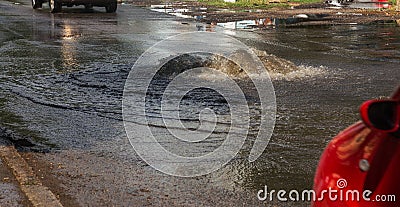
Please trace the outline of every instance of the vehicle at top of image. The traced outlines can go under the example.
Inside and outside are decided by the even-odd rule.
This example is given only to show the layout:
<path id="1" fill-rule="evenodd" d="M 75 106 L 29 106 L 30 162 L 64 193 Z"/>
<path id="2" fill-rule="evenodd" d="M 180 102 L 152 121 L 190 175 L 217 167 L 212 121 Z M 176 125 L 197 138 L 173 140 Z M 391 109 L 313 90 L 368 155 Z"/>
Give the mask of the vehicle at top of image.
<path id="1" fill-rule="evenodd" d="M 396 92 L 388 99 L 369 100 L 362 104 L 360 108 L 361 121 L 354 124 L 337 135 L 328 145 L 322 155 L 314 178 L 314 183 L 315 201 L 311 204 L 314 207 L 400 207 L 400 125 L 400 87 L 398 87 Z"/>
<path id="2" fill-rule="evenodd" d="M 117 9 L 117 0 L 31 0 L 32 2 L 32 7 L 35 9 L 42 8 L 43 3 L 49 2 L 48 3 L 50 8 L 50 12 L 55 13 L 60 12 L 63 6 L 71 7 L 74 6 L 84 5 L 86 9 L 90 9 L 95 6 L 98 7 L 105 7 L 107 13 L 115 13 Z"/>

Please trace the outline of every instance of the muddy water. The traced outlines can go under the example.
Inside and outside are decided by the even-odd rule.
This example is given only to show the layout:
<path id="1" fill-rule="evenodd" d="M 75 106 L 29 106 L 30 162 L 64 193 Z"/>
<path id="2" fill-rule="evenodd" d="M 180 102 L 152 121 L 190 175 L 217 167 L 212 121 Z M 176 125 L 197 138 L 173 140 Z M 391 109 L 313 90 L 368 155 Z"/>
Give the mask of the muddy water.
<path id="1" fill-rule="evenodd" d="M 45 11 L 34 12 L 27 6 L 14 7 L 10 2 L 1 2 L 0 51 L 1 125 L 27 136 L 34 134 L 38 143 L 51 150 L 77 148 L 89 151 L 102 156 L 111 154 L 119 159 L 141 162 L 129 146 L 120 146 L 121 140 L 126 139 L 122 126 L 121 105 L 123 87 L 126 78 L 136 59 L 150 46 L 167 37 L 178 33 L 197 30 L 196 23 L 182 24 L 173 17 L 126 6 L 116 16 L 97 11 L 86 13 L 79 9 L 72 9 L 62 14 L 52 15 Z M 247 189 L 255 192 L 266 184 L 271 189 L 309 189 L 312 185 L 313 174 L 322 150 L 334 135 L 358 119 L 357 110 L 362 101 L 390 94 L 394 87 L 399 84 L 400 40 L 400 28 L 393 25 L 372 24 L 289 28 L 282 27 L 256 31 L 225 30 L 217 27 L 216 31 L 234 36 L 249 46 L 259 50 L 259 57 L 265 61 L 275 88 L 278 109 L 276 126 L 271 141 L 263 155 L 256 162 L 248 163 L 247 158 L 257 131 L 257 119 L 250 128 L 249 140 L 236 158 L 220 170 L 207 176 L 216 185 L 231 189 Z M 223 98 L 211 90 L 195 90 L 188 94 L 182 102 L 182 108 L 188 111 L 184 112 L 185 126 L 195 128 L 198 124 L 197 116 L 199 111 L 205 107 L 214 109 L 217 114 L 226 115 L 229 111 Z M 222 129 L 213 138 L 198 154 L 203 154 L 219 144 L 227 134 Z M 148 104 L 149 117 L 157 119 L 159 112 L 158 104 Z M 189 154 L 173 143 L 168 146 L 184 155 Z M 258 110 L 257 99 L 249 103 L 255 115 Z M 246 88 L 252 85 L 239 77 L 238 81 Z M 168 81 L 156 83 L 163 87 Z M 94 22 L 92 15 L 98 17 Z"/>
<path id="2" fill-rule="evenodd" d="M 264 40 L 260 41 L 249 40 L 248 44 L 265 50 L 276 55 L 292 61 L 298 65 L 303 65 L 294 74 L 299 73 L 297 78 L 289 73 L 281 79 L 274 81 L 274 85 L 277 92 L 278 108 L 278 120 L 272 141 L 265 155 L 265 160 L 272 160 L 271 165 L 257 166 L 256 174 L 258 179 L 256 183 L 271 183 L 271 178 L 276 176 L 275 183 L 269 185 L 284 186 L 290 188 L 302 188 L 311 186 L 313 172 L 322 149 L 332 136 L 351 123 L 359 119 L 357 112 L 359 104 L 366 99 L 389 95 L 394 88 L 400 84 L 400 29 L 394 25 L 375 25 L 350 25 L 301 28 L 282 28 L 274 30 L 267 30 L 257 34 Z"/>

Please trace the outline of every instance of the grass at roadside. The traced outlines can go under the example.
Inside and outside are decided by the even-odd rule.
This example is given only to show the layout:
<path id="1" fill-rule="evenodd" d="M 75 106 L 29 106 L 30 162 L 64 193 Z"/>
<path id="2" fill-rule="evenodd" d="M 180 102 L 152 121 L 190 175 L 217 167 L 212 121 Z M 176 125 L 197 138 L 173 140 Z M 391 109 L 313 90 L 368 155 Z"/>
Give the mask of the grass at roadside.
<path id="1" fill-rule="evenodd" d="M 238 8 L 259 9 L 280 8 L 286 8 L 290 6 L 290 2 L 302 4 L 314 3 L 318 3 L 322 1 L 320 0 L 288 0 L 290 1 L 281 0 L 281 3 L 272 3 L 271 4 L 269 0 L 238 0 L 234 3 L 226 2 L 223 1 L 225 0 L 197 0 L 207 5 L 222 8 Z"/>
<path id="2" fill-rule="evenodd" d="M 389 0 L 390 4 L 391 2 L 392 8 L 394 11 L 396 8 L 397 0 Z"/>

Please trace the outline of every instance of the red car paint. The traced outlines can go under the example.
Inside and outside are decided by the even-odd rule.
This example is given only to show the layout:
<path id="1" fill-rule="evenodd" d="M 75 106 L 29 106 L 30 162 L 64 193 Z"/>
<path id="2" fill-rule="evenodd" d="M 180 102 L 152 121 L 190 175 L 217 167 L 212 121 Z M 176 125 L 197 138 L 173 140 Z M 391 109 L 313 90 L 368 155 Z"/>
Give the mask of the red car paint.
<path id="1" fill-rule="evenodd" d="M 314 180 L 314 190 L 316 194 L 316 200 L 312 202 L 312 207 L 400 207 L 400 128 L 395 132 L 384 131 L 376 129 L 360 121 L 349 127 L 337 135 L 328 145 L 321 157 Z M 400 86 L 391 99 L 396 100 L 400 105 Z M 336 199 L 331 199 L 328 194 L 329 190 L 335 192 L 337 189 Z M 359 194 L 359 199 L 352 200 L 357 197 L 356 194 L 352 195 L 356 190 Z M 370 196 L 362 197 L 365 191 L 367 195 L 371 192 Z M 380 201 L 384 198 L 392 201 Z"/>

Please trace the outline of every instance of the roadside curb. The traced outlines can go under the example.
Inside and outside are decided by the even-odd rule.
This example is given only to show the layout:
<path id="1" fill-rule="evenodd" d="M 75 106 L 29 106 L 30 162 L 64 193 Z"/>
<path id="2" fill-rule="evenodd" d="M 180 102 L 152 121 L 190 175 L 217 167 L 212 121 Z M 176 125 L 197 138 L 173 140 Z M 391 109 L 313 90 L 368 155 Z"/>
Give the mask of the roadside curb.
<path id="1" fill-rule="evenodd" d="M 62 205 L 56 197 L 47 187 L 43 185 L 34 173 L 31 167 L 27 163 L 21 156 L 13 146 L 8 146 L 0 145 L 0 157 L 4 162 L 10 168 L 16 179 L 20 185 L 21 190 L 27 197 L 34 207 L 45 207 L 49 206 L 56 207 L 62 207 Z"/>

